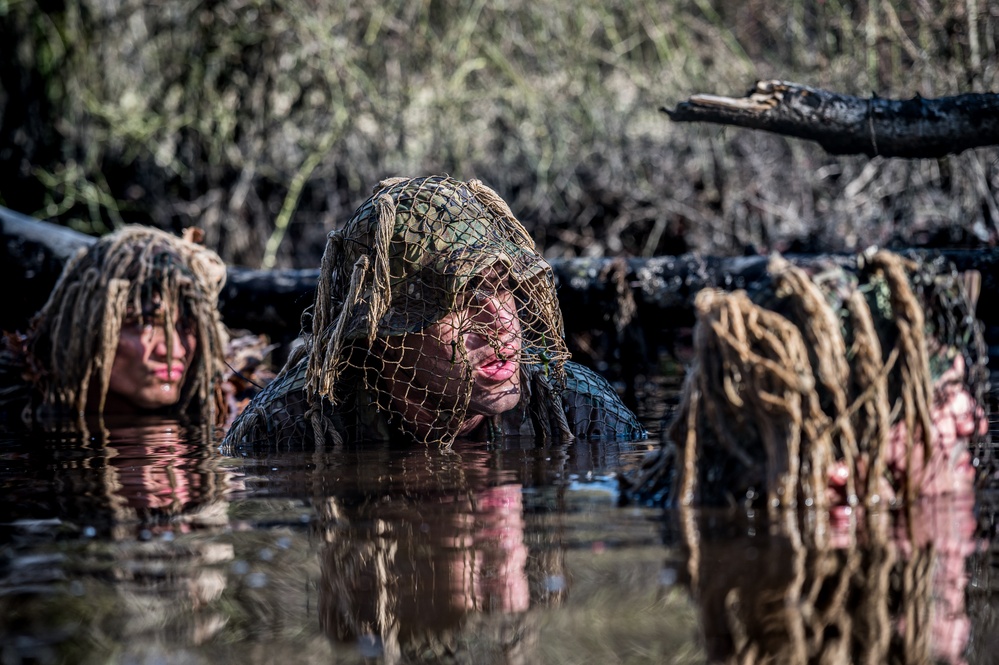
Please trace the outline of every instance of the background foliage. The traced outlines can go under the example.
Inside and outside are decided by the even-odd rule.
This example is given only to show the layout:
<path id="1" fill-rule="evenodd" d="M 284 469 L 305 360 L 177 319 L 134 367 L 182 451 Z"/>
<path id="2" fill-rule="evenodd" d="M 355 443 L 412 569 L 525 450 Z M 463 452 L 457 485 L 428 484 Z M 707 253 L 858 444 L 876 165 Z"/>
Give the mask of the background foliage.
<path id="1" fill-rule="evenodd" d="M 359 0 L 341 3 L 291 0 L 0 0 L 0 204 L 97 234 L 127 221 L 173 228 L 199 224 L 227 262 L 314 268 L 327 231 L 345 220 L 379 178 L 437 172 L 481 179 L 504 195 L 549 256 L 677 253 L 692 250 L 722 254 L 775 249 L 852 250 L 872 244 L 993 244 L 999 235 L 999 151 L 989 147 L 934 161 L 831 156 L 806 142 L 736 128 L 672 123 L 659 110 L 698 92 L 740 95 L 757 79 L 782 78 L 851 94 L 930 97 L 995 90 L 999 71 L 999 5 L 991 0 L 792 0 L 581 0 L 568 4 L 554 0 Z"/>

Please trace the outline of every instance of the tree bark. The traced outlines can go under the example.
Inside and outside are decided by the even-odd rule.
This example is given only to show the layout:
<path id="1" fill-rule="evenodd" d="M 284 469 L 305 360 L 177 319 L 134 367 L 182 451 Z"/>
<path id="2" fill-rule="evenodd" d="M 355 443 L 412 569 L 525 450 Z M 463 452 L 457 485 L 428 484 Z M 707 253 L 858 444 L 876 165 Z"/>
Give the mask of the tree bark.
<path id="1" fill-rule="evenodd" d="M 604 344 L 606 353 L 643 354 L 642 346 L 667 344 L 677 332 L 694 324 L 693 300 L 697 292 L 706 287 L 745 288 L 765 274 L 768 256 L 716 257 L 687 254 L 646 259 L 574 259 L 550 261 L 556 277 L 567 335 L 588 335 L 593 343 Z M 9 304 L 0 310 L 0 330 L 24 330 L 31 315 L 43 305 L 66 260 L 94 238 L 0 208 L 0 233 L 4 250 L 0 263 Z M 312 304 L 319 270 L 258 270 L 229 266 L 227 283 L 220 297 L 220 309 L 227 327 L 266 334 L 276 341 L 285 342 L 299 335 L 302 312 Z M 959 270 L 978 270 L 983 278 L 977 313 L 986 328 L 986 341 L 999 349 L 999 250 L 909 250 L 901 253 L 916 257 L 944 256 Z M 787 255 L 791 261 L 805 261 L 811 257 Z"/>
<path id="2" fill-rule="evenodd" d="M 698 121 L 746 127 L 816 141 L 829 153 L 879 155 L 887 157 L 932 158 L 959 153 L 969 148 L 999 144 L 999 95 L 993 93 L 969 94 L 933 99 L 917 96 L 907 100 L 853 97 L 790 82 L 773 80 L 759 82 L 742 99 L 706 94 L 693 95 L 674 109 L 661 108 L 672 120 L 680 122 Z"/>

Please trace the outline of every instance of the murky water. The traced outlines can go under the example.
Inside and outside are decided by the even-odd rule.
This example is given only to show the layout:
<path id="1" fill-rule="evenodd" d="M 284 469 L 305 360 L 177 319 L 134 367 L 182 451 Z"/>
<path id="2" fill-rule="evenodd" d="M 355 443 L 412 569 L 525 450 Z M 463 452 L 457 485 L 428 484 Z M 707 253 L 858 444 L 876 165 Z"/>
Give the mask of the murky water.
<path id="1" fill-rule="evenodd" d="M 718 514 L 693 515 L 685 521 L 650 507 L 619 507 L 612 472 L 637 462 L 650 444 L 583 443 L 542 449 L 528 442 L 456 445 L 453 450 L 393 449 L 389 446 L 222 456 L 201 432 L 167 421 L 152 421 L 87 436 L 2 437 L 0 455 L 4 507 L 0 523 L 0 663 L 331 663 L 336 662 L 697 663 L 738 654 L 746 662 L 808 662 L 807 653 L 824 653 L 828 662 L 888 662 L 992 662 L 997 652 L 994 564 L 988 551 L 991 511 L 945 502 L 920 507 L 905 523 L 886 518 L 883 530 L 818 540 L 795 524 L 774 525 Z"/>

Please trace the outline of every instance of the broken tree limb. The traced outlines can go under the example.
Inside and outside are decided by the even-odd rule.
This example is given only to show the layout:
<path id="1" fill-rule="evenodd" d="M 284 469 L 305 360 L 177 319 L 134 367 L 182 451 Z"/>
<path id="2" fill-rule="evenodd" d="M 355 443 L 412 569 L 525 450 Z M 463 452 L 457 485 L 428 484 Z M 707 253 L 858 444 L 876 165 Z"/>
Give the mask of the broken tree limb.
<path id="1" fill-rule="evenodd" d="M 830 154 L 864 154 L 870 156 L 932 158 L 959 153 L 969 148 L 999 144 L 999 95 L 993 93 L 969 94 L 932 99 L 917 96 L 907 100 L 854 97 L 790 82 L 771 80 L 758 82 L 744 97 L 736 98 L 707 94 L 695 94 L 674 109 L 661 108 L 673 120 L 679 122 L 700 121 L 751 128 L 816 141 Z"/>
<path id="2" fill-rule="evenodd" d="M 55 284 L 65 263 L 80 249 L 94 243 L 94 238 L 61 226 L 40 220 L 0 207 L 0 237 L 2 244 L 0 255 L 0 279 L 6 288 L 5 307 L 0 310 L 0 331 L 25 330 L 31 317 L 41 308 Z M 298 334 L 301 316 L 305 308 L 312 304 L 318 271 L 300 270 L 254 270 L 230 265 L 225 286 L 220 296 L 220 307 L 227 326 L 265 334 L 276 340 L 288 339 Z"/>
<path id="3" fill-rule="evenodd" d="M 747 287 L 765 274 L 768 256 L 718 257 L 687 254 L 643 259 L 580 258 L 550 261 L 556 276 L 567 336 L 588 335 L 594 342 L 604 345 L 606 353 L 645 353 L 635 346 L 668 346 L 675 332 L 694 325 L 693 297 L 703 288 L 716 287 L 731 290 Z M 6 307 L 0 309 L 0 330 L 24 330 L 31 315 L 43 305 L 66 260 L 94 239 L 77 232 L 0 208 L 0 272 L 7 292 Z M 220 297 L 220 309 L 227 327 L 266 334 L 276 341 L 287 341 L 298 335 L 303 311 L 312 304 L 319 270 L 258 270 L 229 266 L 227 283 Z M 922 258 L 940 255 L 952 262 L 958 270 L 978 270 L 982 276 L 978 315 L 986 327 L 986 341 L 999 352 L 999 250 L 909 250 L 901 253 Z M 789 260 L 807 260 L 811 257 L 788 255 Z"/>

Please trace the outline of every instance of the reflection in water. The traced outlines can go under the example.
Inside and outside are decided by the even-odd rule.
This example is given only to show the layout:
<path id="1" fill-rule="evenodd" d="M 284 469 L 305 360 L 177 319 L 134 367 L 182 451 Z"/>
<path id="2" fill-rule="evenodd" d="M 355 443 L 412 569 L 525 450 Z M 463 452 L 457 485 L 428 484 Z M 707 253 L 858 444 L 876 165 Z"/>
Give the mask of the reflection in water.
<path id="1" fill-rule="evenodd" d="M 972 499 L 919 504 L 908 514 L 833 521 L 831 531 L 819 532 L 796 521 L 774 525 L 721 513 L 666 514 L 672 529 L 663 546 L 660 510 L 614 507 L 613 485 L 598 481 L 601 473 L 638 463 L 643 451 L 612 443 L 541 448 L 526 442 L 457 444 L 452 450 L 397 448 L 385 445 L 220 455 L 204 433 L 161 420 L 92 437 L 35 438 L 4 442 L 0 455 L 5 508 L 0 520 L 0 662 L 270 662 L 703 663 L 708 652 L 717 661 L 747 663 L 948 662 L 991 663 L 995 602 L 986 593 L 992 561 L 976 544 Z M 969 553 L 978 571 L 971 586 L 966 572 Z"/>
<path id="2" fill-rule="evenodd" d="M 99 436 L 78 435 L 55 439 L 25 441 L 23 449 L 13 442 L 6 443 L 4 473 L 9 504 L 0 529 L 0 613 L 18 639 L 2 644 L 4 662 L 76 662 L 84 660 L 85 645 L 110 649 L 129 659 L 162 652 L 164 631 L 198 644 L 210 638 L 226 621 L 216 612 L 205 610 L 222 595 L 227 582 L 220 566 L 233 558 L 232 545 L 188 538 L 184 535 L 227 525 L 227 476 L 219 472 L 216 458 L 202 430 L 187 430 L 175 421 L 158 419 L 127 427 L 99 430 Z"/>
<path id="3" fill-rule="evenodd" d="M 215 452 L 206 433 L 199 428 L 189 429 L 172 419 L 154 418 L 127 426 L 98 430 L 99 434 L 68 434 L 60 438 L 33 439 L 4 443 L 4 449 L 9 462 L 4 471 L 9 478 L 8 491 L 11 507 L 6 520 L 58 519 L 89 534 L 106 533 L 117 539 L 125 538 L 133 529 L 149 530 L 156 533 L 166 529 L 182 532 L 197 524 L 212 525 L 225 523 L 225 496 L 228 479 L 218 471 Z"/>
<path id="4" fill-rule="evenodd" d="M 763 520 L 722 518 L 708 513 L 680 513 L 681 569 L 700 611 L 706 647 L 712 661 L 730 663 L 785 663 L 791 665 L 811 663 L 964 663 L 971 625 L 964 597 L 968 588 L 967 557 L 979 551 L 975 543 L 976 520 L 973 497 L 935 497 L 912 506 L 908 513 L 878 514 L 856 522 L 839 524 L 829 533 L 799 527 L 799 521 L 793 514 L 768 525 Z"/>
<path id="5" fill-rule="evenodd" d="M 366 493 L 364 476 L 353 493 L 342 484 L 337 496 L 318 497 L 315 503 L 319 516 L 315 527 L 324 545 L 320 548 L 319 621 L 325 633 L 335 641 L 357 644 L 362 654 L 381 656 L 387 662 L 469 655 L 470 650 L 487 662 L 536 663 L 537 628 L 525 619 L 531 606 L 559 604 L 566 594 L 564 555 L 558 519 L 547 521 L 545 531 L 529 534 L 526 529 L 524 484 L 537 479 L 521 474 L 519 478 L 497 463 L 502 459 L 483 448 L 458 444 L 452 451 L 422 451 L 400 454 L 382 481 L 402 483 L 398 491 Z M 563 486 L 548 497 L 555 505 L 536 504 L 532 511 L 558 510 L 565 491 Z M 551 450 L 549 460 L 567 455 L 564 448 Z M 558 467 L 553 463 L 545 469 L 546 475 Z"/>

